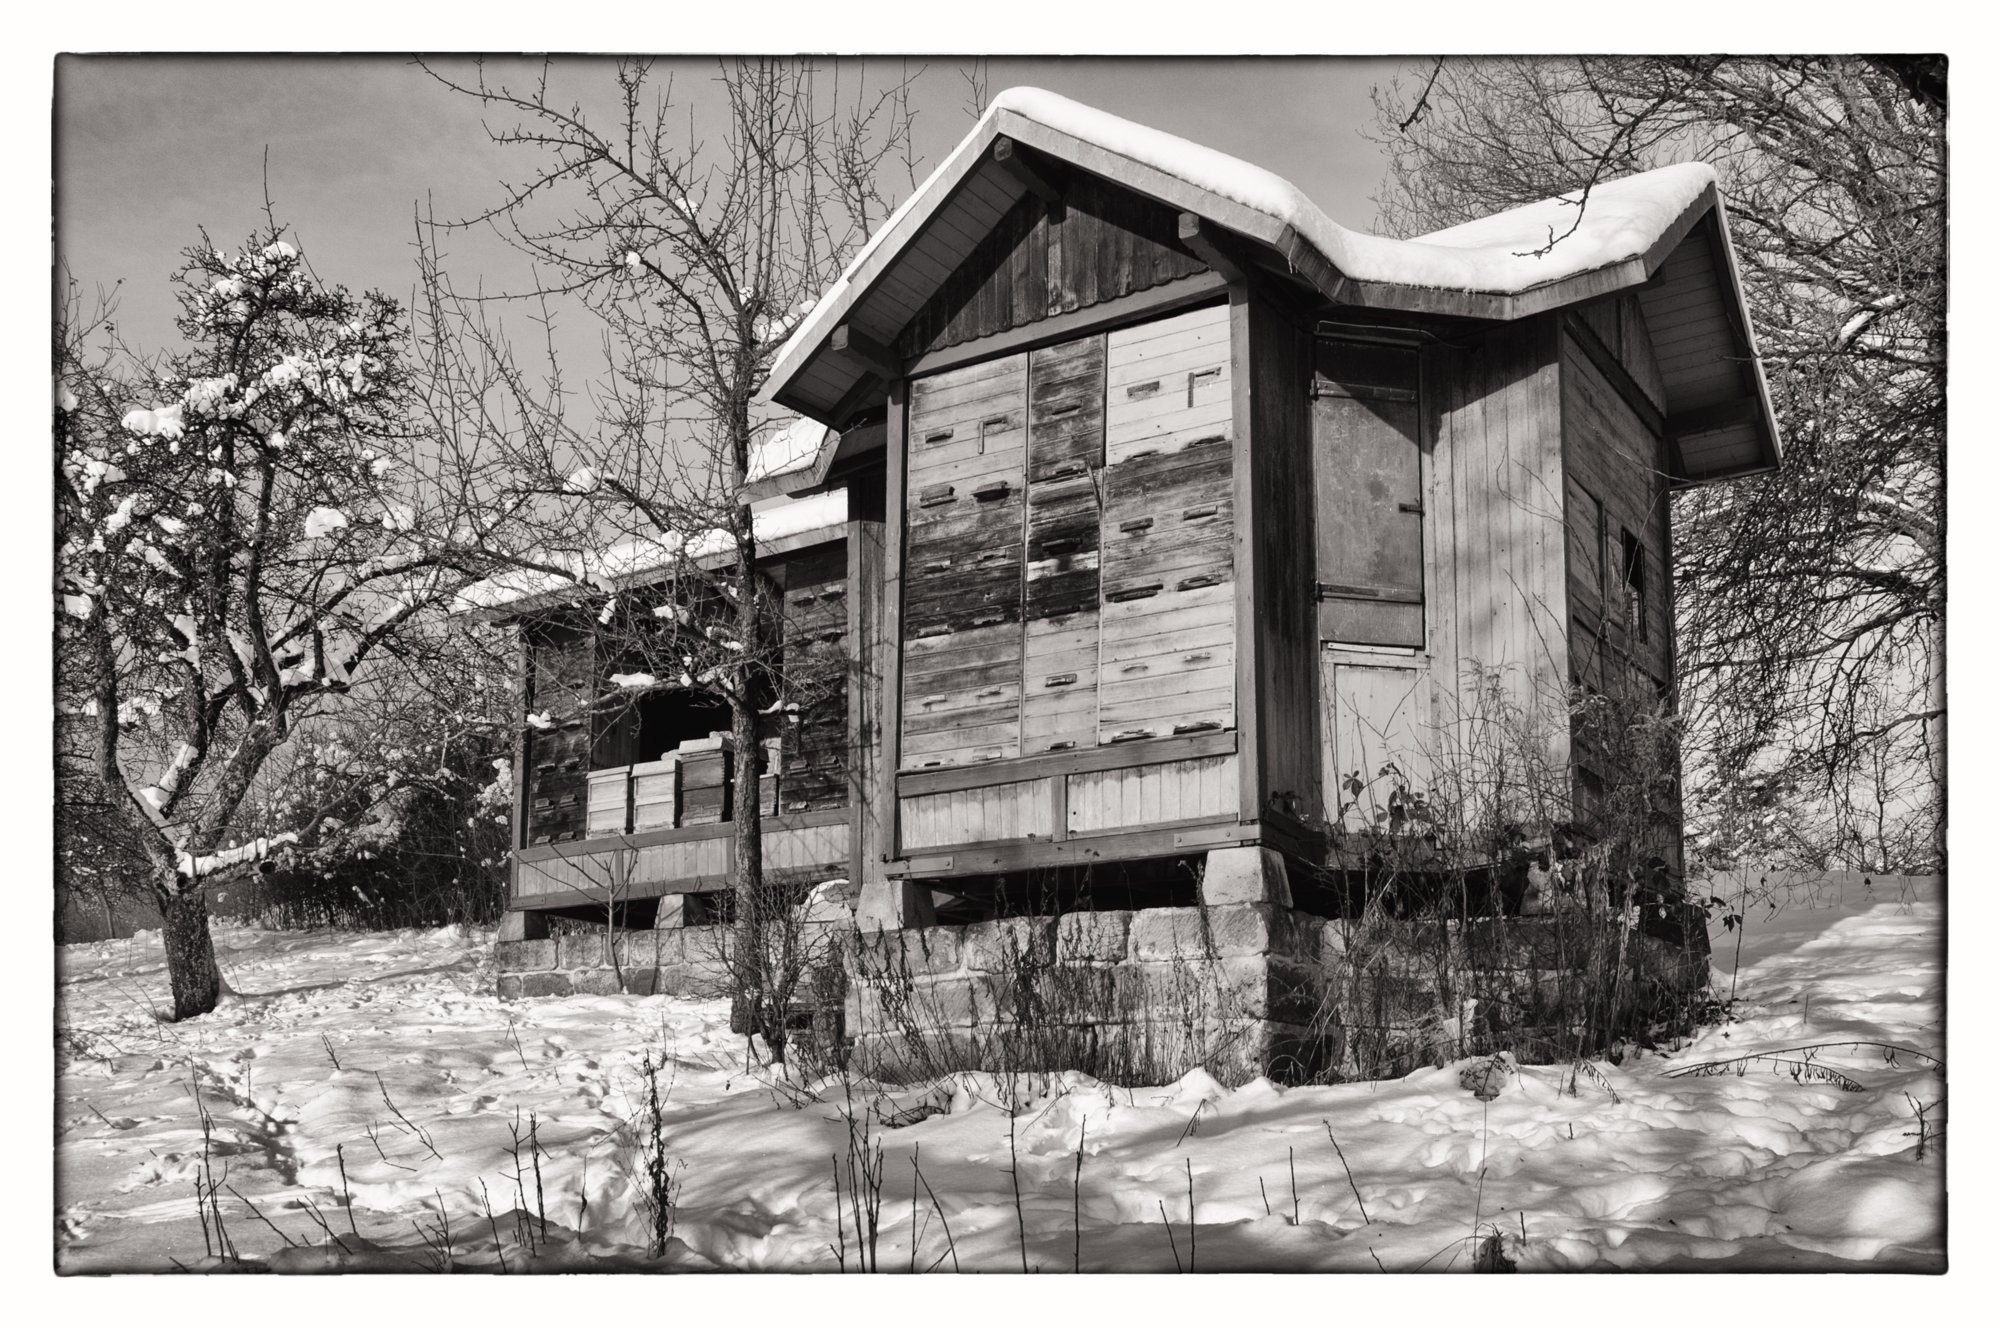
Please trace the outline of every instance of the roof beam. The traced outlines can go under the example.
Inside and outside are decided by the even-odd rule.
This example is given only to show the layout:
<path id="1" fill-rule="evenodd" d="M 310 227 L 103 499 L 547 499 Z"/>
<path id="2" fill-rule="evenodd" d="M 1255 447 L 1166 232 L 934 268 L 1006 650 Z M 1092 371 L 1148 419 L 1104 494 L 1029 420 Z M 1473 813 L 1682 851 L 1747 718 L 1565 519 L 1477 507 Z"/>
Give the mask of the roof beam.
<path id="1" fill-rule="evenodd" d="M 1761 400 L 1755 395 L 1739 397 L 1671 414 L 1667 417 L 1665 431 L 1668 437 L 1678 439 L 1721 430 L 1735 425 L 1758 422 L 1761 418 L 1763 409 Z"/>
<path id="2" fill-rule="evenodd" d="M 1293 270 L 1303 277 L 1330 303 L 1340 304 L 1348 283 L 1344 275 L 1293 227 L 1287 226 L 1281 234 L 1279 247 Z"/>
<path id="3" fill-rule="evenodd" d="M 1042 201 L 1047 207 L 1056 208 L 1063 206 L 1062 193 L 1045 176 L 1026 160 L 1013 139 L 1003 135 L 996 138 L 992 144 L 991 157 L 994 163 L 1027 191 Z"/>
<path id="4" fill-rule="evenodd" d="M 1233 252 L 1233 246 L 1195 213 L 1184 211 L 1178 215 L 1178 237 L 1183 244 L 1230 285 L 1241 285 L 1247 281 L 1248 264 L 1239 260 Z"/>
<path id="5" fill-rule="evenodd" d="M 890 349 L 850 324 L 842 324 L 835 329 L 830 339 L 831 350 L 882 378 L 886 382 L 903 377 L 903 366 L 899 357 Z"/>

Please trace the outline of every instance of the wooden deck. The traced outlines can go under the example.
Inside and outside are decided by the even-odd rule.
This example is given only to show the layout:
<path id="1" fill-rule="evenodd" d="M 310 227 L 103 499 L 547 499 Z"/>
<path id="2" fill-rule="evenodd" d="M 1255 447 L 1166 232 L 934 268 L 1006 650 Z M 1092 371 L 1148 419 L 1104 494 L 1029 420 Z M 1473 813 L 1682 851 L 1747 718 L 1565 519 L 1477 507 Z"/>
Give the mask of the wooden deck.
<path id="1" fill-rule="evenodd" d="M 509 908 L 544 909 L 728 888 L 733 882 L 736 826 L 730 821 L 520 849 L 514 856 Z M 763 829 L 765 869 L 769 873 L 847 876 L 850 870 L 851 817 L 847 808 L 836 808 L 766 819 Z"/>

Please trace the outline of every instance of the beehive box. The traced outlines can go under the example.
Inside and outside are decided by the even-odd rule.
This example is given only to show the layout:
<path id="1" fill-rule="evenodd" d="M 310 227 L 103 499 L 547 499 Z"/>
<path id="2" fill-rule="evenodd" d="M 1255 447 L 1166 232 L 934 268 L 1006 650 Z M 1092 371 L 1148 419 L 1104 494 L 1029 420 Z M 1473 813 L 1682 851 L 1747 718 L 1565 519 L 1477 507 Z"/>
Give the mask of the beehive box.
<path id="1" fill-rule="evenodd" d="M 711 734 L 708 738 L 683 742 L 674 752 L 679 766 L 679 824 L 685 826 L 717 823 L 731 819 L 734 763 L 733 744 L 728 734 Z"/>
<path id="2" fill-rule="evenodd" d="M 626 832 L 629 820 L 630 800 L 630 766 L 618 766 L 590 772 L 587 777 L 587 830 L 590 837 L 619 835 Z"/>
<path id="3" fill-rule="evenodd" d="M 664 758 L 656 761 L 635 764 L 630 767 L 631 809 L 631 823 L 634 831 L 670 828 L 676 824 L 677 776 L 676 761 Z"/>

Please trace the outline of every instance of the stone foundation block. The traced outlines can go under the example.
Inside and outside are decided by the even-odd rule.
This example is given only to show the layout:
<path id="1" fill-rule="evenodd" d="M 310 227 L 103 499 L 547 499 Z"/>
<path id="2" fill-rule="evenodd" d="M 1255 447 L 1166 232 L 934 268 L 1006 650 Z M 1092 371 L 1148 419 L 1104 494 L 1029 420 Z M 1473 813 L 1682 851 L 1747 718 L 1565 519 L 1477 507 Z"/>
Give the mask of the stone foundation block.
<path id="1" fill-rule="evenodd" d="M 1125 960 L 1128 947 L 1127 940 L 1132 914 L 1124 911 L 1105 912 L 1075 912 L 1062 915 L 1057 921 L 1057 958 L 1064 963 L 1080 961 L 1107 963 Z"/>
<path id="2" fill-rule="evenodd" d="M 598 929 L 587 932 L 558 937 L 556 967 L 567 969 L 593 968 L 608 963 L 605 934 Z"/>
<path id="3" fill-rule="evenodd" d="M 654 966 L 624 967 L 623 972 L 622 990 L 627 994 L 642 996 L 660 995 L 659 970 Z"/>
<path id="4" fill-rule="evenodd" d="M 1286 865 L 1282 854 L 1271 848 L 1251 845 L 1209 850 L 1201 882 L 1201 900 L 1210 906 L 1235 903 L 1271 903 L 1291 908 L 1292 900 Z"/>
<path id="5" fill-rule="evenodd" d="M 496 996 L 503 1001 L 513 1001 L 521 998 L 523 994 L 523 976 L 515 974 L 503 973 L 496 978 Z"/>
<path id="6" fill-rule="evenodd" d="M 503 940 L 496 943 L 495 956 L 497 968 L 504 973 L 515 973 L 550 970 L 556 966 L 556 943 L 552 940 Z"/>
<path id="7" fill-rule="evenodd" d="M 654 934 L 655 960 L 657 964 L 680 964 L 686 962 L 686 933 L 680 929 L 656 930 Z"/>
<path id="8" fill-rule="evenodd" d="M 1020 965 L 1022 955 L 1045 963 L 1053 953 L 1054 928 L 1052 919 L 1044 917 L 1024 918 L 998 920 L 968 925 L 962 929 L 963 966 L 969 972 L 1000 972 Z"/>
<path id="9" fill-rule="evenodd" d="M 688 964 L 661 964 L 658 969 L 657 993 L 693 999 L 716 999 L 728 994 L 729 983 L 707 966 Z"/>
<path id="10" fill-rule="evenodd" d="M 521 974 L 519 994 L 523 997 L 539 997 L 562 996 L 572 994 L 573 988 L 569 973 L 555 971 Z"/>
<path id="11" fill-rule="evenodd" d="M 961 929 L 952 927 L 930 927 L 896 930 L 860 930 L 853 934 L 851 958 L 854 973 L 865 978 L 896 980 L 907 976 L 928 976 L 955 973 L 960 969 L 962 958 Z"/>
<path id="12" fill-rule="evenodd" d="M 651 931 L 632 931 L 618 933 L 614 938 L 615 952 L 619 966 L 653 967 L 658 963 L 659 945 L 657 934 Z"/>
<path id="13" fill-rule="evenodd" d="M 618 974 L 613 969 L 607 967 L 576 970 L 570 974 L 573 994 L 598 996 L 620 994 L 621 988 Z"/>
<path id="14" fill-rule="evenodd" d="M 1197 961 L 1205 956 L 1206 948 L 1199 908 L 1161 908 L 1140 910 L 1132 914 L 1128 935 L 1128 954 L 1133 961 L 1147 962 L 1170 960 Z"/>

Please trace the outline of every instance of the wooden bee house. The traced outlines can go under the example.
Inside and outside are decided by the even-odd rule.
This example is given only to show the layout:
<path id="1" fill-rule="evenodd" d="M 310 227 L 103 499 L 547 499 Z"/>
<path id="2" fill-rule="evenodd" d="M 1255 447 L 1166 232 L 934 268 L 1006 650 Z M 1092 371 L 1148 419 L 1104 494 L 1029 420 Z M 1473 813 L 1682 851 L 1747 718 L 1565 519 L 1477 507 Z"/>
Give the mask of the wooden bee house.
<path id="1" fill-rule="evenodd" d="M 1664 690 L 1672 678 L 1670 491 L 1772 468 L 1779 450 L 1714 183 L 1705 166 L 1671 167 L 1594 188 L 1570 236 L 1576 201 L 1553 200 L 1409 242 L 1338 228 L 1286 182 L 1246 163 L 1033 89 L 1007 92 L 795 330 L 767 387 L 772 401 L 831 427 L 822 449 L 767 482 L 803 494 L 844 473 L 856 495 L 879 485 L 880 518 L 857 521 L 850 540 L 863 707 L 855 759 L 871 797 L 855 825 L 863 920 L 893 927 L 925 922 L 932 891 L 1039 869 L 1207 856 L 1206 898 L 1291 902 L 1285 864 L 1329 862 L 1343 825 L 1370 815 L 1374 771 L 1421 786 L 1431 735 L 1461 722 L 1482 673 L 1524 700 L 1629 675 Z"/>

